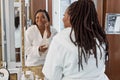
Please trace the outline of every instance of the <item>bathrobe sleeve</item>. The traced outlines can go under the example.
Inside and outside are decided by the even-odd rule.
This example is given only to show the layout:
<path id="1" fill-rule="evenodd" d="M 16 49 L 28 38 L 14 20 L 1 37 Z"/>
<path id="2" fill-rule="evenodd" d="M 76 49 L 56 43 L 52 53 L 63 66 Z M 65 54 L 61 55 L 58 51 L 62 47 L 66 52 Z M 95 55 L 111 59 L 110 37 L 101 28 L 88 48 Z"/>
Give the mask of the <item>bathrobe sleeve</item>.
<path id="1" fill-rule="evenodd" d="M 33 41 L 35 38 L 35 34 L 34 36 L 35 33 L 36 32 L 31 29 L 30 28 L 27 32 L 26 30 L 25 37 L 25 54 L 33 57 L 38 56 L 36 57 L 40 56 L 39 53 L 39 49 L 38 51 L 39 46 L 37 45 L 33 45 Z M 39 44 L 39 43 L 38 42 L 38 44 Z"/>
<path id="2" fill-rule="evenodd" d="M 62 70 L 63 72 L 63 68 L 64 56 L 66 52 L 66 49 L 58 42 L 61 40 L 57 41 L 57 40 L 53 38 L 52 43 L 51 41 L 50 49 L 49 47 L 48 53 L 46 57 L 45 63 L 42 72 L 43 70 L 43 72 L 45 76 L 48 80 L 61 80 L 63 75 L 62 72 L 63 74 Z"/>

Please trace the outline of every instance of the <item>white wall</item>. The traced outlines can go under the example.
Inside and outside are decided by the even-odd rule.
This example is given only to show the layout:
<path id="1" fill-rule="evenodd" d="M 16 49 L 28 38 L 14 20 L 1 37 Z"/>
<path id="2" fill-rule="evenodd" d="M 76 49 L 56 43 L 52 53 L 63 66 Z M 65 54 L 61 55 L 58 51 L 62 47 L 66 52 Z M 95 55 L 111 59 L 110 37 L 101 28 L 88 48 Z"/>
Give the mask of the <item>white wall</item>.
<path id="1" fill-rule="evenodd" d="M 52 10 L 53 22 L 53 26 L 59 33 L 60 29 L 60 0 L 52 0 L 52 8 L 53 12 Z"/>
<path id="2" fill-rule="evenodd" d="M 52 0 L 52 6 L 53 12 L 52 10 L 53 22 L 53 27 L 56 28 L 56 29 L 58 32 L 62 30 L 64 28 L 63 21 L 62 22 L 63 16 L 64 15 L 66 8 L 73 2 L 78 0 Z"/>

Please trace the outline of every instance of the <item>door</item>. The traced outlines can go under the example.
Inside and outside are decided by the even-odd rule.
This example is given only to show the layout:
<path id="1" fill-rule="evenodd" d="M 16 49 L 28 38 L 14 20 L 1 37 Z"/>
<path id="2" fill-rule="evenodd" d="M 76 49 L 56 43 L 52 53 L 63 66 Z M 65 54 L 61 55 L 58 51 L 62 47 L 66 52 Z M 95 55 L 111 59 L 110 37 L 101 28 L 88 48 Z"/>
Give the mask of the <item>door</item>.
<path id="1" fill-rule="evenodd" d="M 107 64 L 106 71 L 106 73 L 110 79 L 111 80 L 120 80 L 120 68 L 119 70 L 120 66 L 120 34 L 107 34 L 107 36 L 109 43 L 109 60 Z M 105 17 L 106 13 L 113 13 L 120 14 L 120 0 L 98 0 L 98 8 L 97 8 L 99 20 L 103 28 L 105 28 Z"/>
<path id="2" fill-rule="evenodd" d="M 110 52 L 109 57 L 109 64 L 107 65 L 109 65 L 107 69 L 108 69 L 108 74 L 111 80 L 120 80 L 120 34 L 115 34 L 117 35 L 108 35 L 109 45 L 110 47 L 109 54 Z M 106 0 L 106 13 L 116 13 L 120 14 L 120 0 Z"/>

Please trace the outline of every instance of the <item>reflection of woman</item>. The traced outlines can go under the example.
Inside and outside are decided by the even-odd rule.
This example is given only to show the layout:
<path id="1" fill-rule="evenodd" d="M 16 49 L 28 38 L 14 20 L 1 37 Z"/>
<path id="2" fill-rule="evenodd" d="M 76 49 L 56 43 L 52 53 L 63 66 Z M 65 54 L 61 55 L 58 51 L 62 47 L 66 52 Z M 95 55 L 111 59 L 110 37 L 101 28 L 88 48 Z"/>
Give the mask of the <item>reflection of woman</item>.
<path id="1" fill-rule="evenodd" d="M 48 47 L 50 41 L 54 34 L 55 36 L 56 32 L 53 28 L 50 27 L 50 19 L 48 14 L 45 10 L 41 10 L 41 9 L 37 11 L 35 15 L 35 21 L 34 25 L 33 25 L 27 29 L 25 36 L 25 48 L 26 60 L 25 64 L 26 62 L 26 66 L 37 66 L 43 64 L 44 62 Z"/>
<path id="2" fill-rule="evenodd" d="M 105 33 L 102 29 L 98 21 L 97 14 L 96 12 L 94 2 L 93 4 L 92 0 L 78 0 L 80 1 L 76 1 L 69 6 L 66 11 L 63 19 L 64 25 L 66 28 L 61 32 L 56 35 L 53 39 L 50 46 L 43 69 L 43 72 L 46 78 L 48 78 L 48 80 L 108 80 L 108 79 L 104 72 L 105 70 L 105 58 L 108 51 L 108 45 Z M 62 39 L 62 43 L 61 41 Z"/>
<path id="3" fill-rule="evenodd" d="M 15 48 L 16 56 L 16 60 L 17 62 L 20 61 L 20 52 L 21 40 L 21 32 L 20 23 L 19 16 L 16 16 L 15 19 Z"/>

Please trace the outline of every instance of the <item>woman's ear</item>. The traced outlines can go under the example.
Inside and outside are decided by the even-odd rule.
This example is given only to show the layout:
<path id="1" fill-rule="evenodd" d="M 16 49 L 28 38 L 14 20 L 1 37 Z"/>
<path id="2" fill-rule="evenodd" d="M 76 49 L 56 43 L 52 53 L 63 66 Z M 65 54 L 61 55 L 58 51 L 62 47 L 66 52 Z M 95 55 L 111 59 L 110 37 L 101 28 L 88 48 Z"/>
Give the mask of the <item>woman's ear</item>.
<path id="1" fill-rule="evenodd" d="M 70 18 L 69 14 L 67 17 L 68 19 L 68 23 L 69 27 L 71 27 Z"/>

